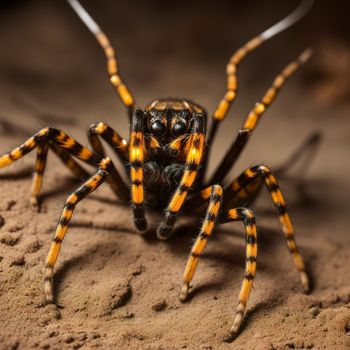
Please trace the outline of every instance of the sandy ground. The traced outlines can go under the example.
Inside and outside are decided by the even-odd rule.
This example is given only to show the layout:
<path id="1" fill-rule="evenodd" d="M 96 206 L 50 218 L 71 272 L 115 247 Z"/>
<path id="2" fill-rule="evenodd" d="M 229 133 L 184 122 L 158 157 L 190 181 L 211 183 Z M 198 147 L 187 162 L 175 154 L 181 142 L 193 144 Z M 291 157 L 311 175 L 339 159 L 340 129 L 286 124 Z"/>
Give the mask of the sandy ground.
<path id="1" fill-rule="evenodd" d="M 243 274 L 244 250 L 243 227 L 238 224 L 227 225 L 217 230 L 199 266 L 189 301 L 183 305 L 178 299 L 182 274 L 191 245 L 198 230 L 198 223 L 180 222 L 173 238 L 166 242 L 157 241 L 153 231 L 160 217 L 149 215 L 152 228 L 146 237 L 139 237 L 133 228 L 130 209 L 117 201 L 108 186 L 104 186 L 79 205 L 59 258 L 54 279 L 58 308 L 43 305 L 43 272 L 45 257 L 65 198 L 78 184 L 54 157 L 50 156 L 45 179 L 42 208 L 38 214 L 28 203 L 34 154 L 0 172 L 0 349 L 64 349 L 91 348 L 116 349 L 346 349 L 350 348 L 350 279 L 348 271 L 350 252 L 348 193 L 350 189 L 348 156 L 349 148 L 349 104 L 323 105 L 316 103 L 306 78 L 314 63 L 310 62 L 303 73 L 292 79 L 276 103 L 266 115 L 232 174 L 232 178 L 250 165 L 259 164 L 277 165 L 284 161 L 311 131 L 318 130 L 324 134 L 322 145 L 304 179 L 302 192 L 297 185 L 305 167 L 297 165 L 281 182 L 296 228 L 298 242 L 313 281 L 312 294 L 304 295 L 286 248 L 278 220 L 265 190 L 255 205 L 259 228 L 259 248 L 258 271 L 241 334 L 233 344 L 221 342 L 230 326 Z M 22 5 L 3 14 L 0 23 L 0 38 L 4 48 L 0 61 L 0 97 L 2 122 L 0 149 L 5 152 L 21 143 L 32 133 L 47 125 L 61 128 L 86 144 L 85 131 L 90 123 L 99 120 L 105 121 L 126 136 L 128 127 L 124 111 L 105 78 L 103 57 L 89 35 L 64 5 L 55 7 L 37 2 L 29 6 Z M 228 51 L 226 45 L 223 53 L 207 61 L 202 58 L 213 54 L 196 33 L 192 36 L 205 48 L 178 55 L 174 46 L 168 55 L 163 52 L 165 31 L 156 41 L 151 34 L 148 41 L 140 39 L 139 32 L 130 26 L 114 29 L 124 72 L 141 105 L 162 94 L 189 96 L 212 109 L 220 97 L 224 83 L 224 67 Z M 285 50 L 263 71 L 261 67 L 283 41 L 265 47 L 241 69 L 242 95 L 219 133 L 211 166 L 215 166 L 253 102 L 259 98 L 273 77 L 288 59 L 295 56 L 299 49 Z M 113 22 L 107 15 L 106 25 L 113 34 Z M 14 19 L 23 25 L 12 26 Z M 145 51 L 143 57 L 136 47 Z"/>

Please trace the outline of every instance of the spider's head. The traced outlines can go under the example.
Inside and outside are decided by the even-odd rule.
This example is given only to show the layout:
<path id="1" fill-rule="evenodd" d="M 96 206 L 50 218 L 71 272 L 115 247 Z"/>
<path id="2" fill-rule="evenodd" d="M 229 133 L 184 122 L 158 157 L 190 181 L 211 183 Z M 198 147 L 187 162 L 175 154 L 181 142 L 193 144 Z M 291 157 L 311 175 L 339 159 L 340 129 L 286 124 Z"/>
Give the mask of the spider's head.
<path id="1" fill-rule="evenodd" d="M 172 158 L 180 156 L 179 160 L 184 160 L 188 149 L 190 139 L 190 135 L 193 124 L 195 113 L 202 113 L 206 118 L 206 111 L 199 105 L 188 100 L 176 99 L 163 99 L 161 100 L 156 100 L 145 107 L 145 114 L 147 118 L 145 122 L 145 135 L 150 141 L 150 146 L 154 151 L 164 153 L 164 152 Z"/>
<path id="2" fill-rule="evenodd" d="M 156 100 L 146 107 L 147 118 L 146 127 L 146 132 L 149 136 L 154 138 L 161 144 L 168 144 L 175 140 L 175 139 L 182 138 L 188 134 L 193 112 L 193 107 L 189 102 L 182 100 Z"/>

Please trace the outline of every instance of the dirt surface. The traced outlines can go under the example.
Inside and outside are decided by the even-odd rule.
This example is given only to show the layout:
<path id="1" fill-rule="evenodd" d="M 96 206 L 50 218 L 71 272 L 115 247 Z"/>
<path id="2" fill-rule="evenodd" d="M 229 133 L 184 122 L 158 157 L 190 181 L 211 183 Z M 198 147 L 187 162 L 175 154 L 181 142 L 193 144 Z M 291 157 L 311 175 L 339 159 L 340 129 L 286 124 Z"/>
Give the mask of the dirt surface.
<path id="1" fill-rule="evenodd" d="M 191 246 L 198 229 L 198 222 L 179 221 L 174 237 L 165 242 L 157 241 L 154 231 L 160 216 L 148 214 L 152 227 L 146 238 L 135 234 L 129 208 L 118 202 L 108 186 L 103 186 L 79 205 L 64 243 L 55 271 L 54 284 L 58 307 L 44 305 L 43 282 L 44 261 L 65 198 L 79 184 L 54 156 L 50 156 L 45 179 L 41 212 L 34 211 L 29 202 L 34 153 L 0 172 L 0 349 L 75 349 L 79 348 L 134 349 L 350 349 L 350 282 L 348 263 L 350 258 L 349 213 L 349 102 L 326 105 L 312 98 L 316 79 L 310 86 L 307 72 L 313 68 L 312 60 L 288 85 L 265 116 L 232 174 L 232 179 L 251 164 L 277 165 L 282 163 L 313 130 L 323 133 L 322 145 L 304 176 L 305 164 L 296 164 L 281 182 L 296 229 L 298 242 L 313 281 L 312 294 L 304 295 L 287 250 L 276 215 L 266 191 L 254 206 L 259 226 L 259 251 L 257 275 L 241 333 L 232 345 L 221 342 L 231 324 L 243 275 L 244 250 L 243 227 L 238 224 L 229 224 L 217 230 L 200 262 L 189 301 L 183 305 L 178 299 L 182 275 Z M 0 39 L 2 46 L 0 62 L 1 150 L 5 152 L 18 145 L 34 132 L 48 125 L 60 128 L 87 145 L 85 131 L 90 123 L 99 120 L 107 122 L 125 136 L 128 126 L 124 110 L 105 78 L 103 57 L 93 39 L 63 2 L 55 5 L 42 1 L 5 6 L 0 16 Z M 213 22 L 220 24 L 215 33 L 190 23 L 186 14 L 175 26 L 175 36 L 171 36 L 167 24 L 170 16 L 181 15 L 181 8 L 175 8 L 159 21 L 160 30 L 153 25 L 161 10 L 140 5 L 137 13 L 146 13 L 134 27 L 121 11 L 108 13 L 104 8 L 112 8 L 112 1 L 106 1 L 95 13 L 117 43 L 123 71 L 141 106 L 160 95 L 188 96 L 212 110 L 223 92 L 225 64 L 231 50 L 290 10 L 277 7 L 263 19 L 243 6 L 239 9 L 245 19 L 251 13 L 254 30 L 236 14 L 236 23 L 229 19 L 230 5 L 221 9 L 207 8 Z M 268 44 L 242 65 L 240 97 L 220 131 L 210 169 L 215 166 L 249 110 L 284 64 L 314 39 L 307 40 L 307 22 L 301 28 L 305 34 L 301 43 L 298 30 L 292 30 Z M 87 6 L 93 12 L 95 2 L 89 1 Z M 125 11 L 130 14 L 136 8 L 126 7 Z M 243 28 L 238 34 L 232 28 Z M 206 15 L 197 14 L 199 20 Z"/>

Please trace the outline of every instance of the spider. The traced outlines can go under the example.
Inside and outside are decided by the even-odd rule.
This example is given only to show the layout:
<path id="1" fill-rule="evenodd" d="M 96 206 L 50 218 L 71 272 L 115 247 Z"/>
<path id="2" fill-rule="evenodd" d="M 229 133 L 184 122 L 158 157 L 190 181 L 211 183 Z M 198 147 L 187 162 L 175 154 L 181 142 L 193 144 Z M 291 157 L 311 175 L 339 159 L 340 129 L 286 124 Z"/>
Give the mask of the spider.
<path id="1" fill-rule="evenodd" d="M 246 249 L 245 273 L 232 326 L 225 340 L 230 342 L 237 336 L 252 287 L 257 265 L 257 230 L 254 212 L 243 205 L 253 201 L 261 188 L 266 185 L 278 213 L 290 255 L 299 274 L 304 291 L 309 292 L 309 279 L 295 240 L 293 227 L 286 209 L 285 201 L 275 175 L 268 166 L 260 165 L 250 167 L 228 185 L 224 185 L 225 176 L 233 166 L 244 148 L 262 116 L 286 81 L 310 56 L 310 50 L 306 50 L 277 76 L 261 100 L 255 104 L 221 162 L 209 180 L 205 182 L 210 147 L 217 133 L 218 127 L 228 113 L 237 93 L 237 67 L 246 56 L 267 40 L 294 24 L 307 13 L 312 5 L 312 0 L 304 0 L 291 14 L 251 40 L 233 54 L 227 65 L 227 85 L 226 92 L 214 112 L 210 130 L 206 132 L 207 112 L 202 106 L 188 99 L 157 99 L 146 106 L 144 110 L 136 108 L 133 96 L 120 76 L 115 51 L 106 35 L 77 0 L 67 0 L 83 22 L 96 38 L 106 56 L 109 79 L 127 110 L 130 123 L 130 133 L 128 141 L 122 137 L 107 124 L 100 122 L 89 127 L 88 135 L 92 150 L 82 145 L 62 131 L 48 126 L 31 137 L 19 147 L 0 157 L 0 167 L 4 167 L 18 160 L 36 148 L 37 152 L 30 203 L 37 205 L 39 201 L 47 155 L 50 148 L 77 177 L 88 179 L 67 198 L 46 259 L 44 288 L 46 301 L 54 304 L 54 293 L 52 285 L 53 272 L 62 243 L 77 204 L 107 181 L 119 199 L 126 203 L 131 202 L 134 223 L 138 233 L 145 233 L 147 229 L 145 206 L 162 212 L 166 207 L 163 219 L 156 230 L 158 238 L 164 240 L 170 237 L 179 214 L 196 215 L 206 209 L 199 234 L 192 248 L 185 270 L 179 298 L 182 302 L 186 300 L 199 259 L 216 225 L 236 221 L 242 222 L 245 227 Z M 130 182 L 125 182 L 102 146 L 101 138 L 111 145 L 122 164 Z M 74 158 L 96 168 L 96 172 L 92 177 Z"/>

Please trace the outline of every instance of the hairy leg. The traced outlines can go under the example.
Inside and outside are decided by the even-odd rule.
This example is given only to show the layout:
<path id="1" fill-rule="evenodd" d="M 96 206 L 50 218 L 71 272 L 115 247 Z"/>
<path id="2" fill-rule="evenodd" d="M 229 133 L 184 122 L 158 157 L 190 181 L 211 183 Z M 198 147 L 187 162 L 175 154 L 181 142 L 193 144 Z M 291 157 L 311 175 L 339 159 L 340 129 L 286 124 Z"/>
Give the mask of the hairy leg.
<path id="1" fill-rule="evenodd" d="M 275 176 L 267 166 L 255 166 L 248 169 L 244 172 L 235 180 L 224 191 L 225 200 L 223 206 L 224 211 L 230 208 L 236 200 L 248 197 L 251 192 L 248 187 L 258 179 L 260 179 L 264 183 L 270 194 L 272 200 L 277 210 L 289 251 L 292 257 L 295 266 L 299 273 L 300 279 L 305 292 L 309 292 L 310 288 L 309 279 L 305 270 L 305 265 L 302 257 L 299 252 L 294 233 L 294 228 L 286 208 L 285 200 Z"/>
<path id="2" fill-rule="evenodd" d="M 108 172 L 111 162 L 109 158 L 105 158 L 100 162 L 98 171 L 80 187 L 70 195 L 66 201 L 53 238 L 46 260 L 45 281 L 45 298 L 48 303 L 54 303 L 54 294 L 52 284 L 53 270 L 55 265 L 61 248 L 62 242 L 66 234 L 75 209 L 78 203 L 99 187 L 107 178 L 109 174 Z"/>
<path id="3" fill-rule="evenodd" d="M 59 149 L 60 157 L 71 170 L 81 175 L 86 175 L 86 172 L 78 168 L 76 163 L 72 163 L 68 155 L 76 158 L 96 168 L 102 160 L 102 157 L 92 152 L 87 148 L 83 146 L 62 131 L 57 129 L 48 127 L 43 129 L 31 137 L 20 146 L 8 153 L 0 157 L 0 168 L 5 167 L 20 159 L 38 147 L 38 152 L 33 183 L 32 190 L 32 202 L 37 202 L 41 187 L 43 174 L 45 168 L 47 152 L 47 147 L 53 145 L 55 152 Z M 110 174 L 110 183 L 112 188 L 119 198 L 123 200 L 128 200 L 129 196 L 128 188 L 120 176 L 115 170 L 111 169 Z"/>

